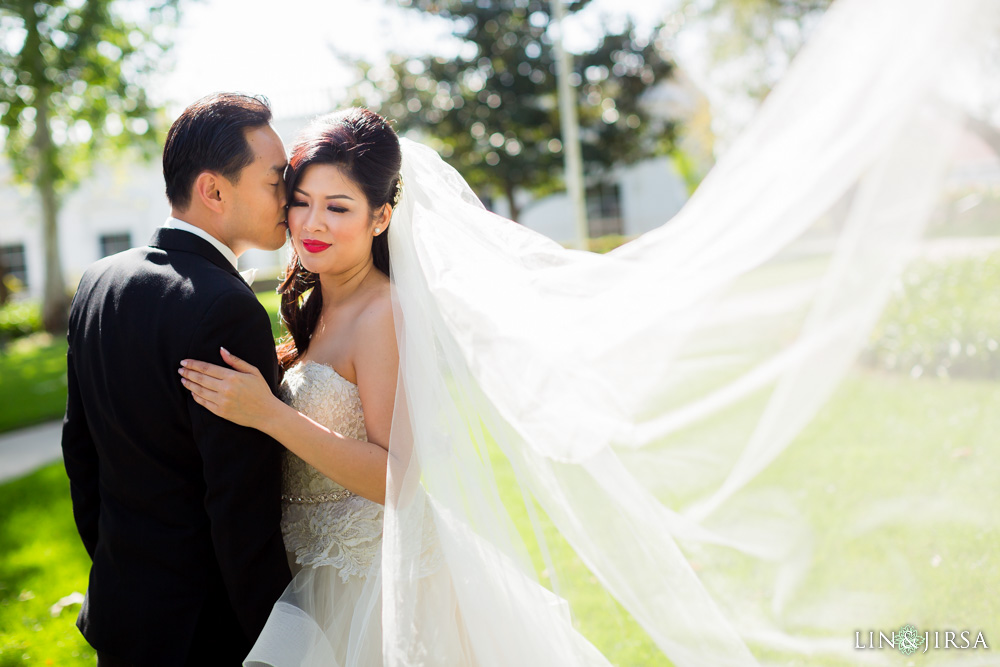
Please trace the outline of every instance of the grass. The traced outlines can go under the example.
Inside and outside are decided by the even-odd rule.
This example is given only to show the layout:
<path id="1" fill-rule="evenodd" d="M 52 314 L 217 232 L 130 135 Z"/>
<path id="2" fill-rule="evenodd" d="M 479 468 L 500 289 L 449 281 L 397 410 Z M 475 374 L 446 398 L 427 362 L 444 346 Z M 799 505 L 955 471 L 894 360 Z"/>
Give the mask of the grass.
<path id="1" fill-rule="evenodd" d="M 857 628 L 889 631 L 908 621 L 923 629 L 981 628 L 990 639 L 1000 631 L 1000 604 L 994 594 L 1000 587 L 1000 532 L 989 514 L 1000 505 L 1000 464 L 993 435 L 1000 431 L 1000 384 L 992 380 L 958 377 L 920 377 L 856 368 L 823 410 L 771 466 L 729 501 L 733 507 L 748 507 L 767 499 L 776 486 L 798 490 L 787 505 L 812 532 L 813 566 L 779 601 L 774 593 L 780 573 L 725 548 L 703 548 L 687 554 L 708 586 L 720 584 L 722 574 L 739 579 L 742 590 L 757 590 L 757 594 L 730 601 L 760 623 L 805 634 L 818 633 L 811 616 L 814 605 L 864 593 L 873 586 L 894 582 L 897 590 L 887 606 L 846 606 L 838 620 L 847 643 Z M 0 667 L 29 664 L 93 665 L 93 655 L 73 626 L 77 605 L 52 618 L 48 609 L 65 595 L 84 590 L 89 562 L 73 526 L 67 481 L 60 463 L 0 488 Z M 559 574 L 559 593 L 570 601 L 577 627 L 615 664 L 629 667 L 671 665 L 626 611 L 606 593 L 542 513 L 541 528 Z M 64 343 L 38 336 L 13 345 L 0 360 L 0 430 L 60 416 L 65 402 Z M 525 541 L 531 546 L 532 526 L 508 465 L 496 451 L 491 458 L 502 497 Z M 677 506 L 685 496 L 682 480 L 664 480 L 661 499 L 669 506 Z M 960 505 L 945 514 L 927 514 L 920 502 L 946 495 Z M 871 506 L 868 492 L 884 496 L 890 491 L 906 502 L 899 506 Z M 276 293 L 259 294 L 278 335 Z M 801 664 L 765 645 L 752 646 L 757 654 L 790 664 Z M 530 548 L 542 582 L 550 580 L 536 547 Z M 947 653 L 921 655 L 921 664 L 941 664 Z M 840 665 L 845 660 L 814 656 L 809 665 Z M 683 436 L 701 448 L 695 432 Z M 742 414 L 722 415 L 737 424 Z M 755 405 L 738 407 L 753 414 Z"/>
<path id="2" fill-rule="evenodd" d="M 891 300 L 875 330 L 864 357 L 871 365 L 892 371 L 943 376 L 1000 378 L 1000 253 L 993 253 L 987 256 L 952 260 L 943 265 L 925 261 L 913 263 L 902 275 Z"/>
<path id="3" fill-rule="evenodd" d="M 733 505 L 744 508 L 767 498 L 773 488 L 797 489 L 797 497 L 788 499 L 807 531 L 800 545 L 816 554 L 812 564 L 778 604 L 772 593 L 780 573 L 753 568 L 721 550 L 704 554 L 706 568 L 727 567 L 759 581 L 766 592 L 753 612 L 757 619 L 806 634 L 814 632 L 812 611 L 835 600 L 843 601 L 837 617 L 823 619 L 840 627 L 841 636 L 851 639 L 858 628 L 891 631 L 910 621 L 922 630 L 980 627 L 988 635 L 1000 633 L 1000 606 L 993 592 L 1000 589 L 1000 530 L 992 512 L 1000 505 L 1000 489 L 995 482 L 1000 474 L 995 437 L 1000 427 L 1000 383 L 977 379 L 915 381 L 900 375 L 860 370 L 849 375 L 830 402 L 773 465 L 731 500 Z M 947 664 L 948 654 L 928 652 L 921 664 Z M 809 665 L 840 665 L 844 659 L 815 657 Z M 864 598 L 872 590 L 892 591 L 886 600 Z"/>
<path id="4" fill-rule="evenodd" d="M 74 626 L 79 605 L 68 606 L 54 617 L 50 610 L 61 598 L 86 589 L 90 560 L 79 539 L 73 522 L 68 480 L 60 462 L 44 468 L 26 477 L 0 486 L 0 591 L 0 667 L 19 665 L 92 665 L 96 656 Z"/>
<path id="5" fill-rule="evenodd" d="M 62 417 L 66 403 L 66 384 L 65 361 L 67 345 L 64 339 L 55 340 L 44 334 L 36 334 L 11 343 L 4 353 L 0 355 L 0 427 L 0 433 Z"/>
<path id="6" fill-rule="evenodd" d="M 774 463 L 719 511 L 723 523 L 727 508 L 762 507 L 761 519 L 791 515 L 810 528 L 806 542 L 816 555 L 812 567 L 780 602 L 777 593 L 785 573 L 726 548 L 697 548 L 685 553 L 710 590 L 736 578 L 745 597 L 737 601 L 719 596 L 735 613 L 748 614 L 756 626 L 770 626 L 809 636 L 821 631 L 812 625 L 812 612 L 834 600 L 844 600 L 832 632 L 847 645 L 859 627 L 890 631 L 909 621 L 924 629 L 982 628 L 987 636 L 1000 633 L 1000 604 L 992 593 L 1000 589 L 1000 529 L 991 518 L 991 508 L 1000 507 L 1000 460 L 996 458 L 995 433 L 1000 432 L 1000 384 L 983 380 L 920 380 L 858 368 L 851 373 L 826 407 Z M 561 594 L 570 601 L 578 628 L 617 666 L 671 665 L 629 614 L 608 596 L 543 514 L 541 528 L 559 573 Z M 513 475 L 500 454 L 490 457 L 503 499 L 527 545 L 533 544 L 533 530 L 519 491 L 511 485 Z M 891 598 L 869 608 L 855 606 L 868 591 L 887 589 L 887 581 L 895 583 Z M 767 645 L 750 645 L 755 654 L 783 664 L 803 664 Z M 943 493 L 956 502 L 943 513 L 926 512 Z M 816 656 L 808 665 L 843 665 L 845 656 Z M 871 497 L 884 497 L 895 493 L 901 505 L 872 506 Z M 928 664 L 944 664 L 947 654 L 930 652 L 921 659 Z M 776 488 L 797 492 L 794 497 L 775 500 L 773 493 Z M 548 581 L 537 550 L 532 553 L 542 581 Z M 663 500 L 672 505 L 669 490 Z"/>
<path id="7" fill-rule="evenodd" d="M 602 588 L 597 580 L 541 509 L 535 504 L 536 516 L 556 573 L 548 572 L 534 536 L 534 530 L 520 490 L 514 483 L 515 478 L 512 468 L 497 447 L 490 447 L 490 459 L 500 496 L 527 548 L 542 583 L 551 587 L 553 577 L 557 577 L 558 586 L 555 590 L 569 602 L 575 626 L 585 636 L 614 664 L 623 667 L 670 667 L 671 663 L 624 608 Z"/>
<path id="8" fill-rule="evenodd" d="M 992 381 L 922 379 L 859 370 L 852 373 L 830 403 L 776 462 L 732 501 L 739 506 L 759 501 L 776 482 L 796 488 L 789 480 L 802 480 L 794 505 L 816 532 L 817 569 L 806 577 L 804 587 L 776 608 L 772 589 L 774 574 L 723 549 L 698 553 L 699 573 L 712 586 L 714 572 L 736 573 L 748 587 L 760 586 L 760 598 L 741 600 L 765 621 L 809 634 L 809 605 L 878 581 L 882 588 L 887 577 L 900 580 L 894 610 L 860 609 L 843 619 L 845 641 L 850 641 L 856 627 L 889 630 L 909 621 L 924 629 L 963 627 L 983 629 L 987 638 L 1000 631 L 1000 605 L 991 593 L 1000 589 L 1000 532 L 981 513 L 1000 506 L 1000 465 L 991 436 L 1000 430 L 1000 385 Z M 73 626 L 77 605 L 52 618 L 48 608 L 65 595 L 84 590 L 89 562 L 73 527 L 66 477 L 60 464 L 0 487 L 0 641 L 0 666 L 32 664 L 85 665 L 94 660 Z M 578 627 L 614 664 L 629 667 L 671 665 L 629 615 L 607 595 L 542 514 L 541 525 L 559 575 L 560 591 L 570 602 Z M 901 516 L 880 514 L 866 503 L 868 487 L 850 480 L 870 479 L 882 494 L 890 490 L 917 503 L 911 492 L 946 492 L 972 511 L 968 516 L 921 516 L 918 504 L 905 508 Z M 507 465 L 499 455 L 492 457 L 498 486 L 520 532 L 532 535 L 531 523 Z M 823 566 L 829 561 L 840 563 L 836 571 L 850 573 L 850 580 L 831 578 Z M 945 653 L 922 655 L 921 664 L 935 664 Z M 548 578 L 537 550 L 532 552 L 544 582 Z M 810 665 L 843 664 L 817 657 Z M 758 645 L 756 652 L 774 656 Z"/>

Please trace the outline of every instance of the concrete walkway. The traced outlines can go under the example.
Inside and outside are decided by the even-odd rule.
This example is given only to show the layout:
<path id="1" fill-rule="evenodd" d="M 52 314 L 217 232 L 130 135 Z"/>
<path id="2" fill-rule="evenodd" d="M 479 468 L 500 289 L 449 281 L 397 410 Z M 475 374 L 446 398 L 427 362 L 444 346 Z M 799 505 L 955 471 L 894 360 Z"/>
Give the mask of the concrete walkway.
<path id="1" fill-rule="evenodd" d="M 25 475 L 46 464 L 61 459 L 61 420 L 1 434 L 0 439 L 0 483 Z"/>

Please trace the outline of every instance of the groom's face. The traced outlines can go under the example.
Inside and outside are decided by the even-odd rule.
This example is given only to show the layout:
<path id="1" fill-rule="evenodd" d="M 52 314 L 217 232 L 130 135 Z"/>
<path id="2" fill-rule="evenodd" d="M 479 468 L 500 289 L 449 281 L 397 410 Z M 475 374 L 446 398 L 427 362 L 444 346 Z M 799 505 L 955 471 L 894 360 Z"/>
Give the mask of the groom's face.
<path id="1" fill-rule="evenodd" d="M 232 242 L 230 246 L 238 254 L 250 248 L 273 250 L 280 248 L 285 242 L 286 230 L 284 169 L 287 163 L 285 150 L 280 138 L 269 125 L 248 130 L 245 135 L 254 157 L 252 162 L 241 171 L 237 183 L 229 183 L 231 205 L 228 212 L 227 225 Z"/>

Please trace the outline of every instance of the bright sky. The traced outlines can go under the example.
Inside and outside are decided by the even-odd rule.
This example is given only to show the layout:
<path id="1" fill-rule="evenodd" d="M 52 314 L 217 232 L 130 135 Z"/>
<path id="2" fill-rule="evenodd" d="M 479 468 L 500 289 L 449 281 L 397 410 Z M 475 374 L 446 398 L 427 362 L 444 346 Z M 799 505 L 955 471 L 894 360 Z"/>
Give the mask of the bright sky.
<path id="1" fill-rule="evenodd" d="M 415 54 L 458 52 L 459 44 L 450 34 L 450 22 L 398 7 L 392 0 L 286 0 L 276 3 L 271 0 L 190 0 L 182 4 L 181 27 L 176 31 L 172 73 L 165 73 L 156 98 L 167 103 L 172 115 L 201 95 L 220 90 L 233 90 L 267 95 L 277 117 L 317 113 L 339 101 L 347 87 L 355 81 L 354 69 L 337 58 L 336 51 L 377 63 L 391 51 Z M 567 45 L 570 51 L 592 44 L 603 23 L 620 21 L 629 14 L 642 26 L 651 26 L 666 18 L 679 0 L 596 0 L 567 23 Z"/>

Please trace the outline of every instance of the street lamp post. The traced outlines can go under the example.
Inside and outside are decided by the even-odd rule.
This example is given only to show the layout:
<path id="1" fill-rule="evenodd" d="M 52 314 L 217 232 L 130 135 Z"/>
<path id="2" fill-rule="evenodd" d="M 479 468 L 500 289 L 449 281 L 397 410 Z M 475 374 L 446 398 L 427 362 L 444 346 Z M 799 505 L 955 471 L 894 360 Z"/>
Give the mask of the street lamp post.
<path id="1" fill-rule="evenodd" d="M 584 194 L 582 161 L 579 138 L 579 126 L 574 91 L 570 81 L 570 58 L 563 45 L 563 32 L 565 13 L 562 0 L 550 0 L 556 31 L 554 42 L 556 53 L 558 92 L 563 149 L 565 178 L 577 234 L 577 242 L 580 249 L 588 249 L 588 230 Z"/>

